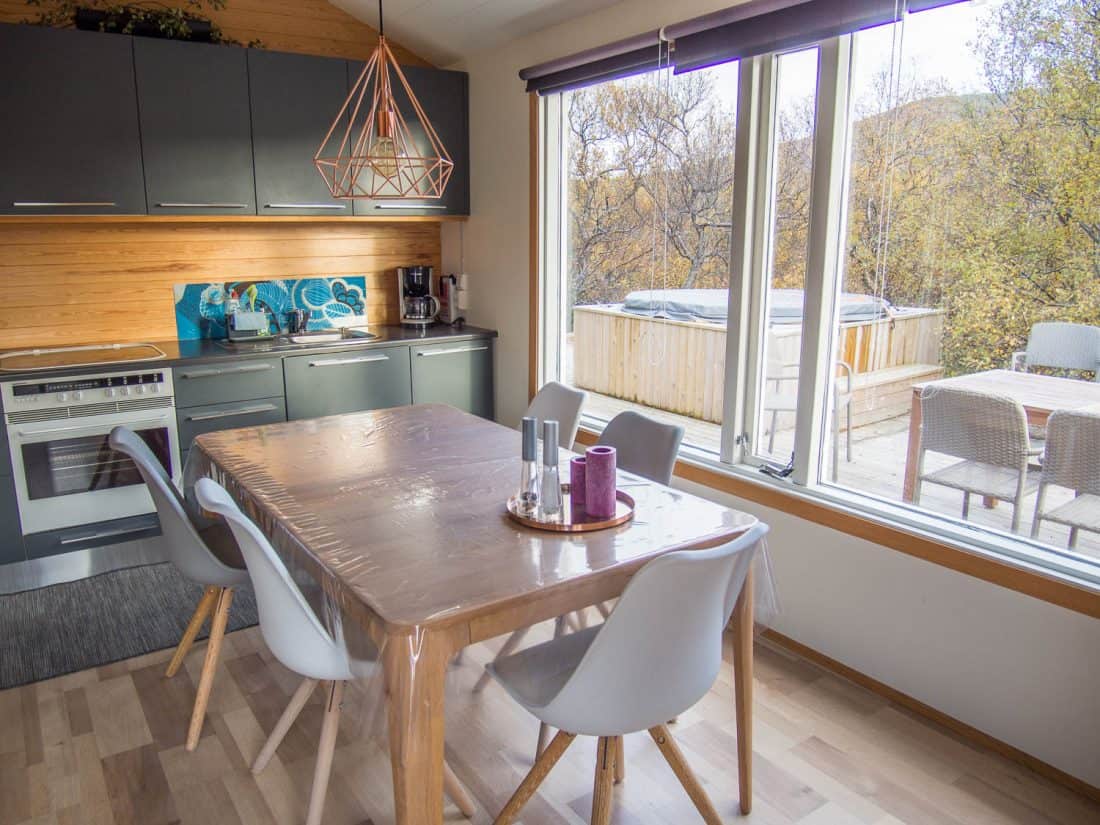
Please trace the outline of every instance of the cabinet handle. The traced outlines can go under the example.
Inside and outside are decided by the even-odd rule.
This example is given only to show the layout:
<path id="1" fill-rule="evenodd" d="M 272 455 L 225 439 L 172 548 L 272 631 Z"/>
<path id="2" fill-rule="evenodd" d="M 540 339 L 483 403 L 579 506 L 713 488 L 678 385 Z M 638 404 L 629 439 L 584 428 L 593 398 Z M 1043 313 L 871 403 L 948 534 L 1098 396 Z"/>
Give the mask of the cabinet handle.
<path id="1" fill-rule="evenodd" d="M 342 204 L 310 203 L 269 203 L 264 205 L 264 208 L 273 209 L 326 209 L 341 210 L 346 209 L 346 205 Z"/>
<path id="2" fill-rule="evenodd" d="M 135 535 L 149 530 L 150 526 L 145 527 L 127 528 L 100 531 L 85 535 L 62 538 L 57 542 L 61 545 L 70 545 L 98 539 L 119 537 L 129 535 Z"/>
<path id="3" fill-rule="evenodd" d="M 445 205 L 439 204 L 403 203 L 388 203 L 382 204 L 374 204 L 374 209 L 430 209 L 441 210 L 449 208 Z"/>
<path id="4" fill-rule="evenodd" d="M 60 201 L 56 202 L 44 201 L 40 202 L 32 201 L 16 201 L 11 205 L 16 208 L 40 208 L 63 207 L 114 207 L 118 204 L 114 202 L 72 201 L 64 202 Z"/>
<path id="5" fill-rule="evenodd" d="M 245 365 L 236 367 L 204 369 L 180 373 L 180 379 L 195 379 L 240 374 L 269 371 L 274 368 L 271 364 L 256 364 L 254 365 Z"/>
<path id="6" fill-rule="evenodd" d="M 373 355 L 351 358 L 336 359 L 319 361 L 309 361 L 308 367 L 323 367 L 348 365 L 384 361 L 389 360 L 389 356 L 382 354 L 377 354 Z"/>
<path id="7" fill-rule="evenodd" d="M 250 414 L 273 411 L 278 408 L 272 404 L 263 404 L 206 413 L 200 413 L 187 416 L 186 420 L 189 422 L 198 422 Z"/>
<path id="8" fill-rule="evenodd" d="M 242 203 L 214 202 L 161 202 L 156 204 L 157 207 L 168 208 L 203 208 L 246 209 L 250 205 Z"/>
<path id="9" fill-rule="evenodd" d="M 424 357 L 444 355 L 464 353 L 472 352 L 485 351 L 490 348 L 487 346 L 479 346 L 455 348 L 421 351 L 417 352 L 418 357 Z"/>

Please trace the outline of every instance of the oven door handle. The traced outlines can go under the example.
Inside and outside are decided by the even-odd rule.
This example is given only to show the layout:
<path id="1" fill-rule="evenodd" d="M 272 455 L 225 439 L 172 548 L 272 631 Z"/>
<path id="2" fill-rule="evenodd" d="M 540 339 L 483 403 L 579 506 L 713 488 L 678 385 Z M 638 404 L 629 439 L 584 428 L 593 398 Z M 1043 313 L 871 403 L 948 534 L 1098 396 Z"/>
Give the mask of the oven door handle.
<path id="1" fill-rule="evenodd" d="M 27 438 L 48 435 L 81 431 L 90 431 L 94 433 L 103 433 L 103 426 L 89 425 L 61 427 L 42 429 L 18 430 L 15 435 L 19 438 Z M 162 418 L 129 422 L 125 422 L 125 426 L 131 427 L 162 426 L 169 426 L 171 422 L 167 416 Z"/>

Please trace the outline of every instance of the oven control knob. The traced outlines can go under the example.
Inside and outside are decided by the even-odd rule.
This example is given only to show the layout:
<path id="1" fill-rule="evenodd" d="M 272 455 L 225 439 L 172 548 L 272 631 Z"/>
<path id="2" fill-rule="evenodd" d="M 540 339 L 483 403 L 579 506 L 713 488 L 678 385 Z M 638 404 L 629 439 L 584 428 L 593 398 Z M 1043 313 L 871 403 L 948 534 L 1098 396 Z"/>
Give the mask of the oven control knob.
<path id="1" fill-rule="evenodd" d="M 128 396 L 130 393 L 129 387 L 128 387 L 123 386 L 120 390 L 121 394 L 124 396 Z"/>
<path id="2" fill-rule="evenodd" d="M 79 401 L 83 400 L 84 396 L 83 391 L 74 392 L 72 397 L 74 401 Z"/>
<path id="3" fill-rule="evenodd" d="M 151 393 L 156 394 L 160 393 L 160 385 L 155 383 L 151 385 L 149 389 Z"/>
<path id="4" fill-rule="evenodd" d="M 66 393 L 58 393 L 56 397 L 57 401 L 61 402 L 65 402 L 67 400 L 67 396 Z"/>
<path id="5" fill-rule="evenodd" d="M 144 386 L 140 385 L 136 387 L 136 392 L 138 395 L 142 395 L 145 391 Z"/>
<path id="6" fill-rule="evenodd" d="M 111 388 L 109 388 L 104 391 L 107 398 L 112 398 L 115 396 L 115 389 Z"/>

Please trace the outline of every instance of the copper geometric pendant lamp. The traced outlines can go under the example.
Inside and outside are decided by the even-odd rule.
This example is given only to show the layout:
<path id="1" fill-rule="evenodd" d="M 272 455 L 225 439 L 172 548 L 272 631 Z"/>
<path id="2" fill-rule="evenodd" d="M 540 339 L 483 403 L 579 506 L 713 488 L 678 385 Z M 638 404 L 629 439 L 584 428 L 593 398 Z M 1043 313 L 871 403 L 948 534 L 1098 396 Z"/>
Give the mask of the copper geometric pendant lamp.
<path id="1" fill-rule="evenodd" d="M 314 157 L 314 162 L 334 198 L 338 199 L 441 198 L 453 172 L 454 164 L 411 88 L 384 36 L 382 4 L 379 0 L 379 35 L 377 44 Z M 411 116 L 407 121 L 394 98 L 395 79 L 408 99 Z M 420 135 L 419 142 L 414 136 L 414 131 Z"/>

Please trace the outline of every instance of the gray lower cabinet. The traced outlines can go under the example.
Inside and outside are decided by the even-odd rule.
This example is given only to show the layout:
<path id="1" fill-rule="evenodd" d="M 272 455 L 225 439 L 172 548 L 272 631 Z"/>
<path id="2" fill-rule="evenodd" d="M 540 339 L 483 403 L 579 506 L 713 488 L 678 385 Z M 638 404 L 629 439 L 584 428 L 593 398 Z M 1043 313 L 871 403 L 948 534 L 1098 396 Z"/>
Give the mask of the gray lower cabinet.
<path id="1" fill-rule="evenodd" d="M 174 389 L 177 408 L 268 398 L 283 395 L 283 373 L 280 358 L 270 358 L 228 362 L 224 361 L 173 368 Z"/>
<path id="2" fill-rule="evenodd" d="M 146 210 L 131 38 L 127 36 L 55 29 L 37 26 L 0 24 L 0 109 L 3 113 L 3 127 L 0 131 L 0 214 L 144 214 Z"/>
<path id="3" fill-rule="evenodd" d="M 256 214 L 247 58 L 246 50 L 218 45 L 136 37 L 133 44 L 148 214 Z"/>
<path id="4" fill-rule="evenodd" d="M 5 475 L 0 475 L 0 564 L 5 564 L 26 559 L 19 518 L 14 481 L 11 476 L 10 471 Z"/>
<path id="5" fill-rule="evenodd" d="M 489 339 L 415 346 L 411 348 L 412 393 L 414 404 L 440 403 L 447 404 L 488 419 L 493 419 L 493 376 L 492 343 Z"/>
<path id="6" fill-rule="evenodd" d="M 282 394 L 268 398 L 226 402 L 178 409 L 177 414 L 179 444 L 183 461 L 195 437 L 207 432 L 256 426 L 286 421 L 286 407 Z"/>
<path id="7" fill-rule="evenodd" d="M 406 405 L 412 401 L 408 347 L 400 346 L 325 354 L 317 354 L 288 357 L 284 361 L 288 420 L 293 420 L 366 410 Z"/>

